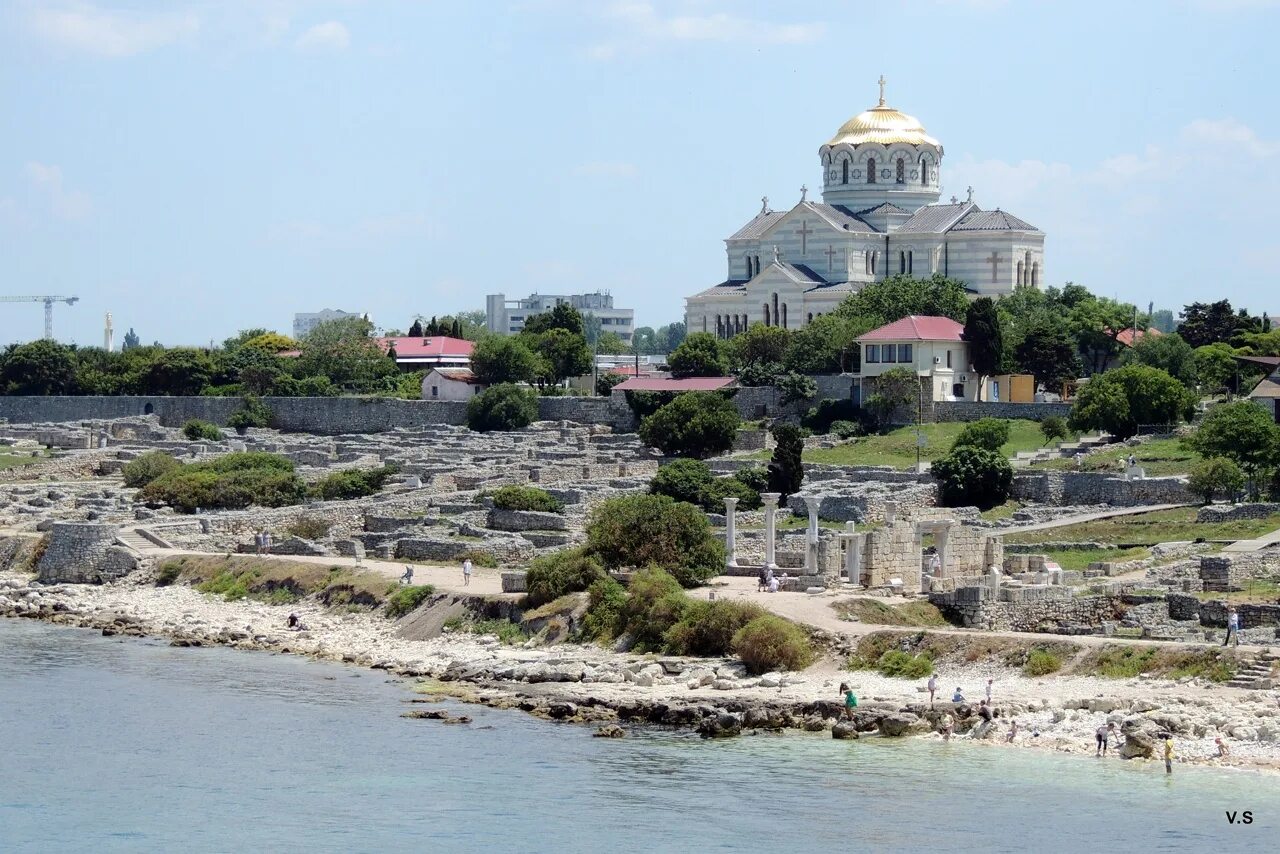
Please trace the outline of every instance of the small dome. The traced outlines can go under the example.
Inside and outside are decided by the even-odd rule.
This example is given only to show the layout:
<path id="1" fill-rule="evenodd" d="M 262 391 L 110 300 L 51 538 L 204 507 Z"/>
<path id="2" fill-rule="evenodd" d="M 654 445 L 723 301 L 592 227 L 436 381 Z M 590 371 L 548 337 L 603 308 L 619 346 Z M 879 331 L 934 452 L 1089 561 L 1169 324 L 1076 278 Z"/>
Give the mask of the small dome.
<path id="1" fill-rule="evenodd" d="M 886 145 L 894 143 L 905 143 L 915 145 L 926 144 L 941 148 L 941 144 L 927 134 L 918 119 L 886 105 L 882 100 L 880 104 L 855 116 L 842 125 L 828 145 L 846 143 L 855 146 L 865 143 L 876 143 Z"/>

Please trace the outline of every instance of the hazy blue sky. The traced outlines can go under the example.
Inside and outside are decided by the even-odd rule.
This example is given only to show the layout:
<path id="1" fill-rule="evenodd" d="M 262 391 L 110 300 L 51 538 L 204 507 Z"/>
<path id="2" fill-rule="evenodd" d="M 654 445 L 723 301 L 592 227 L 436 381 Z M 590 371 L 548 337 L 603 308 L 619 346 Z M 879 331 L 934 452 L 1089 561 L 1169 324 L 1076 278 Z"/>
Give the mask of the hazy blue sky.
<path id="1" fill-rule="evenodd" d="M 1279 2 L 1268 0 L 1049 3 L 990 0 L 803 4 L 699 0 L 467 2 L 280 1 L 0 2 L 0 294 L 79 294 L 80 304 L 55 310 L 59 338 L 100 344 L 104 311 L 148 341 L 197 344 L 257 325 L 289 331 L 293 312 L 327 307 L 368 311 L 379 325 L 406 327 L 412 316 L 483 307 L 484 295 L 607 289 L 649 326 L 681 318 L 684 296 L 724 279 L 723 239 L 755 213 L 764 194 L 782 209 L 819 183 L 817 148 L 849 117 L 875 103 L 877 76 L 887 76 L 889 103 L 918 117 L 944 145 L 944 198 L 973 185 L 979 205 L 1011 211 L 1046 231 L 1046 283 L 1080 282 L 1102 293 L 1173 308 L 1193 299 L 1229 298 L 1254 310 L 1278 312 L 1280 119 Z M 41 305 L 0 305 L 0 342 L 39 336 Z"/>

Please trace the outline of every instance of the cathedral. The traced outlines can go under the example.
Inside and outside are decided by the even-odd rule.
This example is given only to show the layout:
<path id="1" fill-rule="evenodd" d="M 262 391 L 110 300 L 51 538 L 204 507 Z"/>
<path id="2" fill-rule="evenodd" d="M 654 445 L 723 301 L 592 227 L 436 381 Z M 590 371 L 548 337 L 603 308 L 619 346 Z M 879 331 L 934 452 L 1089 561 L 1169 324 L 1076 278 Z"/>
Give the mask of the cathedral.
<path id="1" fill-rule="evenodd" d="M 847 121 L 819 151 L 823 176 L 822 202 L 807 200 L 808 190 L 802 186 L 799 202 L 790 210 L 776 211 L 764 199 L 759 213 L 726 240 L 728 279 L 685 300 L 687 329 L 730 337 L 756 322 L 795 329 L 828 312 L 867 283 L 899 274 L 927 277 L 937 272 L 962 281 L 974 296 L 1002 296 L 1021 286 L 1044 287 L 1044 232 L 1005 211 L 981 209 L 969 189 L 967 199 L 940 203 L 943 149 L 917 119 L 886 105 L 882 76 L 879 103 Z"/>

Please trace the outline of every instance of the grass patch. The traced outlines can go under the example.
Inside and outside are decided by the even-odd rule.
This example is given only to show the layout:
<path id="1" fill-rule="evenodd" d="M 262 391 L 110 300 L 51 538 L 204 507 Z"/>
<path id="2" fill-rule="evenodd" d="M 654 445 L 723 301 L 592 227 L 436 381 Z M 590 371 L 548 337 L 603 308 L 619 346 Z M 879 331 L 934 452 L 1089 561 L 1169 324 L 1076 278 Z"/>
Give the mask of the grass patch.
<path id="1" fill-rule="evenodd" d="M 1016 511 L 1022 509 L 1023 503 L 1019 501 L 1010 499 L 1004 503 L 991 508 L 985 511 L 981 512 L 980 517 L 985 520 L 990 521 L 998 521 L 1004 519 L 1011 518 Z"/>
<path id="2" fill-rule="evenodd" d="M 1030 650 L 1022 667 L 1022 673 L 1027 676 L 1032 677 L 1047 675 L 1059 671 L 1062 667 L 1062 658 L 1047 650 L 1038 648 Z"/>
<path id="3" fill-rule="evenodd" d="M 884 653 L 877 662 L 876 669 L 883 675 L 895 678 L 917 679 L 926 677 L 932 674 L 934 669 L 933 660 L 927 652 L 914 655 L 898 650 L 891 650 Z"/>
<path id="4" fill-rule="evenodd" d="M 38 456 L 7 454 L 0 454 L 0 469 L 6 469 L 27 466 L 41 461 L 46 458 L 43 454 Z"/>
<path id="5" fill-rule="evenodd" d="M 228 556 L 183 556 L 166 559 L 158 568 L 157 580 L 164 579 L 167 584 L 186 582 L 201 592 L 221 596 L 230 601 L 249 599 L 274 604 L 288 604 L 313 595 L 329 607 L 349 606 L 359 610 L 369 610 L 382 604 L 399 588 L 396 583 L 378 574 L 346 567 L 228 555 Z"/>
<path id="6" fill-rule="evenodd" d="M 916 427 L 912 425 L 898 428 L 888 433 L 857 438 L 833 448 L 805 450 L 803 461 L 832 465 L 861 466 L 890 466 L 901 469 L 912 468 L 916 462 Z M 920 431 L 927 443 L 920 451 L 921 460 L 933 461 L 946 455 L 952 444 L 967 422 L 943 422 L 922 425 Z M 1037 422 L 1024 419 L 1011 419 L 1010 424 L 1010 439 L 1000 450 L 1005 456 L 1012 456 L 1019 451 L 1032 451 L 1041 448 L 1044 441 Z"/>
<path id="7" fill-rule="evenodd" d="M 1144 468 L 1148 476 L 1166 476 L 1187 474 L 1193 464 L 1201 459 L 1200 455 L 1183 447 L 1180 439 L 1152 439 L 1135 446 L 1129 446 L 1119 443 L 1088 455 L 1084 462 L 1084 471 L 1109 471 L 1119 473 L 1121 464 L 1132 452 L 1138 465 Z M 1038 470 L 1076 470 L 1076 464 L 1074 458 L 1059 458 L 1034 465 L 1030 468 Z"/>
<path id="8" fill-rule="evenodd" d="M 1071 659 L 1081 651 L 1081 646 L 1067 641 L 1047 642 L 1027 639 L 957 634 L 939 634 L 927 632 L 880 631 L 869 634 L 860 639 L 853 655 L 846 664 L 849 669 L 874 669 L 887 652 L 896 650 L 911 655 L 926 655 L 940 670 L 952 665 L 992 662 L 1008 667 L 1023 667 L 1034 650 L 1040 650 L 1058 657 L 1062 662 Z"/>
<path id="9" fill-rule="evenodd" d="M 1225 592 L 1202 592 L 1193 594 L 1202 601 L 1224 601 L 1237 604 L 1250 603 L 1273 603 L 1280 600 L 1280 586 L 1275 579 L 1246 581 L 1241 591 Z"/>
<path id="10" fill-rule="evenodd" d="M 1133 678 L 1143 673 L 1173 679 L 1189 676 L 1205 678 L 1214 682 L 1225 682 L 1233 678 L 1241 662 L 1235 654 L 1220 649 L 1188 649 L 1172 647 L 1107 645 L 1089 653 L 1079 665 L 1075 672 L 1109 678 Z"/>
<path id="11" fill-rule="evenodd" d="M 1151 556 L 1150 549 L 1143 547 L 1126 549 L 1082 549 L 1046 550 L 1042 553 L 1048 560 L 1058 563 L 1063 570 L 1085 570 L 1092 562 L 1121 562 L 1146 558 Z"/>
<path id="12" fill-rule="evenodd" d="M 400 587 L 387 600 L 385 611 L 386 616 L 391 619 L 397 619 L 414 611 L 430 596 L 435 592 L 434 587 L 430 585 L 409 585 Z"/>
<path id="13" fill-rule="evenodd" d="M 931 626 L 949 626 L 948 622 L 936 607 L 925 601 L 914 601 L 901 605 L 891 605 L 873 598 L 853 598 L 832 603 L 831 607 L 837 612 L 841 619 L 873 625 L 881 625 L 922 627 Z"/>
<path id="14" fill-rule="evenodd" d="M 444 628 L 450 631 L 457 631 L 480 635 L 495 635 L 502 643 L 510 645 L 522 643 L 528 640 L 528 636 L 520 625 L 507 619 L 476 619 L 465 616 L 452 617 L 444 623 Z"/>
<path id="15" fill-rule="evenodd" d="M 298 518 L 287 527 L 286 531 L 290 534 L 306 540 L 317 540 L 322 539 L 328 535 L 332 527 L 333 523 L 323 518 L 307 516 Z"/>
<path id="16" fill-rule="evenodd" d="M 1154 545 L 1163 542 L 1195 540 L 1199 538 L 1210 540 L 1230 540 L 1250 539 L 1280 528 L 1280 513 L 1262 518 L 1220 522 L 1195 522 L 1197 507 L 1183 507 L 1090 521 L 1051 529 L 1024 533 L 1012 532 L 1005 535 L 1006 543 L 1032 544 L 1046 540 Z"/>

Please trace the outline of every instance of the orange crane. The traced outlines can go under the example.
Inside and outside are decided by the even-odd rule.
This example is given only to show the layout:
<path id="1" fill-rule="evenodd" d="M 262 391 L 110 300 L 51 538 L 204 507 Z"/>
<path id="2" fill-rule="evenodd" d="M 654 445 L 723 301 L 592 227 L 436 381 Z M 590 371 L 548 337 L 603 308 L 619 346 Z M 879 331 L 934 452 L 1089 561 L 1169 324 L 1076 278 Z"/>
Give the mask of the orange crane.
<path id="1" fill-rule="evenodd" d="M 0 296 L 0 302 L 44 302 L 44 339 L 53 340 L 53 304 L 61 301 L 71 306 L 79 300 L 79 296 Z"/>

